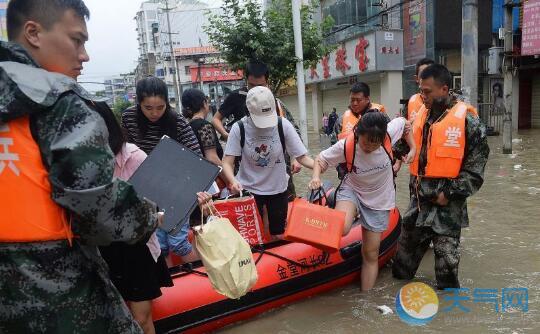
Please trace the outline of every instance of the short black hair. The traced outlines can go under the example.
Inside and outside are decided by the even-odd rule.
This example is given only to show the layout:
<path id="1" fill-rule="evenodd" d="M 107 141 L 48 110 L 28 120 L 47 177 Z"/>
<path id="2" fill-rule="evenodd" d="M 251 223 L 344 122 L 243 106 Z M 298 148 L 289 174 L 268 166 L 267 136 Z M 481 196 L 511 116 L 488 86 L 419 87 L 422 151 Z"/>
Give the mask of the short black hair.
<path id="1" fill-rule="evenodd" d="M 264 63 L 257 60 L 250 60 L 246 65 L 246 69 L 245 73 L 246 79 L 249 75 L 254 77 L 259 78 L 263 76 L 268 80 L 269 76 L 269 71 L 268 66 Z"/>
<path id="2" fill-rule="evenodd" d="M 449 71 L 444 65 L 438 64 L 432 64 L 422 71 L 421 76 L 421 80 L 425 80 L 429 78 L 433 78 L 435 82 L 442 86 L 445 85 L 450 88 L 452 83 L 452 76 Z"/>
<path id="3" fill-rule="evenodd" d="M 19 35 L 26 22 L 30 20 L 40 23 L 46 29 L 50 29 L 64 14 L 68 10 L 72 10 L 80 17 L 84 19 L 89 19 L 90 15 L 90 11 L 82 0 L 10 0 L 8 3 L 6 19 L 7 19 L 7 27 L 8 39 L 12 41 Z"/>
<path id="4" fill-rule="evenodd" d="M 363 135 L 367 135 L 367 140 L 373 143 L 383 143 L 387 133 L 387 129 L 388 119 L 385 114 L 376 109 L 369 109 L 361 118 L 357 124 L 355 128 L 355 134 L 357 138 Z"/>
<path id="5" fill-rule="evenodd" d="M 366 97 L 369 97 L 370 95 L 370 89 L 369 85 L 363 82 L 358 82 L 354 84 L 353 85 L 350 90 L 350 93 L 364 93 L 362 94 Z"/>
<path id="6" fill-rule="evenodd" d="M 421 66 L 435 64 L 434 60 L 433 60 L 429 58 L 422 58 L 416 63 L 415 72 L 416 70 L 416 74 L 418 77 L 419 69 Z"/>
<path id="7" fill-rule="evenodd" d="M 185 117 L 191 119 L 195 113 L 199 112 L 204 106 L 204 104 L 207 100 L 207 98 L 203 92 L 199 89 L 191 88 L 184 91 L 181 98 L 182 108 L 182 112 Z"/>

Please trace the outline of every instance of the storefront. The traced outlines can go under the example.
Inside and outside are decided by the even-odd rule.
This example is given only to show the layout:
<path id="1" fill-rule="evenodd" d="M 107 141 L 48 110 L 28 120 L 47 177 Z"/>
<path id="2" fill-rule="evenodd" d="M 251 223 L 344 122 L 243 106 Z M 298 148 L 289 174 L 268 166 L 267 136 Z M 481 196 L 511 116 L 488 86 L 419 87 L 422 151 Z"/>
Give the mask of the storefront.
<path id="1" fill-rule="evenodd" d="M 401 30 L 388 30 L 386 31 L 374 31 L 349 39 L 340 44 L 336 50 L 321 60 L 316 67 L 306 70 L 306 80 L 310 93 L 306 95 L 308 124 L 311 131 L 315 125 L 319 127 L 323 112 L 328 114 L 334 107 L 340 115 L 348 108 L 350 91 L 351 86 L 357 82 L 365 82 L 370 86 L 372 102 L 384 104 L 391 117 L 395 116 L 399 111 L 400 107 L 399 101 L 402 97 L 403 43 L 403 35 Z M 295 117 L 299 117 L 295 102 L 296 94 L 287 98 L 291 100 L 289 108 Z"/>

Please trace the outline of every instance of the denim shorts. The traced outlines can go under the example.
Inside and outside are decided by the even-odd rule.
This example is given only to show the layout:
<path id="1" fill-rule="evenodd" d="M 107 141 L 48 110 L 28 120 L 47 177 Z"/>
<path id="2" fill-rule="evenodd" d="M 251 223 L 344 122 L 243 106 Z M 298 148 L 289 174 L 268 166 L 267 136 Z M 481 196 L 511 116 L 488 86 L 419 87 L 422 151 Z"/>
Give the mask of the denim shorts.
<path id="1" fill-rule="evenodd" d="M 336 197 L 336 201 L 346 201 L 354 203 L 356 205 L 360 223 L 363 227 L 370 231 L 380 233 L 385 231 L 388 227 L 390 210 L 376 210 L 366 207 L 360 200 L 357 194 L 348 186 L 343 183 L 338 192 Z"/>

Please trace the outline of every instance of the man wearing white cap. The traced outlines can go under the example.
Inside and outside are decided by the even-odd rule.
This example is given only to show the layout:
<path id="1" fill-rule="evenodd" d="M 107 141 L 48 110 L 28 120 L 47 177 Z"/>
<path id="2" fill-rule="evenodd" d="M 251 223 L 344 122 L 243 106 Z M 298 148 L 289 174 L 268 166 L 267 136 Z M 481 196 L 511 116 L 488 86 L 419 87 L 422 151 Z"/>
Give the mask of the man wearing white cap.
<path id="1" fill-rule="evenodd" d="M 268 214 L 270 233 L 274 235 L 281 235 L 284 231 L 288 206 L 287 186 L 289 177 L 286 172 L 286 165 L 284 155 L 285 151 L 302 165 L 308 168 L 313 169 L 313 159 L 306 155 L 307 150 L 292 125 L 287 119 L 277 116 L 275 99 L 271 91 L 267 87 L 257 86 L 248 91 L 246 103 L 249 114 L 233 125 L 227 143 L 223 160 L 223 168 L 227 178 L 235 180 L 230 186 L 232 192 L 237 193 L 244 189 L 253 194 L 260 213 L 266 207 Z M 237 157 L 241 159 L 238 174 L 234 177 L 234 164 Z"/>

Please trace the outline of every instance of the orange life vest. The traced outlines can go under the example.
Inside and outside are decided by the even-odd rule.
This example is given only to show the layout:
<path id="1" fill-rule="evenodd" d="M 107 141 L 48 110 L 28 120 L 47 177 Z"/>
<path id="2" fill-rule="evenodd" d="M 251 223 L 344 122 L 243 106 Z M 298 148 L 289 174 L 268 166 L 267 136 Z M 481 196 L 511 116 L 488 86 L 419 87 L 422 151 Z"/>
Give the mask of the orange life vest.
<path id="1" fill-rule="evenodd" d="M 354 164 L 354 161 L 357 149 L 357 138 L 355 138 L 355 134 L 352 132 L 350 132 L 345 139 L 344 149 L 346 173 L 352 172 Z M 392 142 L 389 134 L 387 133 L 383 142 L 383 148 L 389 157 L 392 162 L 393 162 Z"/>
<path id="2" fill-rule="evenodd" d="M 421 94 L 417 93 L 410 98 L 407 107 L 407 119 L 410 120 L 415 116 L 423 105 L 424 103 Z"/>
<path id="3" fill-rule="evenodd" d="M 477 111 L 473 107 L 462 102 L 458 102 L 447 113 L 441 120 L 432 124 L 429 133 L 430 138 L 427 143 L 427 163 L 423 177 L 434 178 L 455 178 L 459 175 L 465 150 L 466 140 L 466 117 L 468 113 L 475 115 Z M 423 128 L 428 116 L 428 111 L 423 105 L 417 115 L 413 123 L 413 135 L 417 149 L 415 158 L 410 166 L 411 175 L 418 176 L 419 160 L 423 138 Z"/>
<path id="4" fill-rule="evenodd" d="M 0 242 L 33 242 L 59 240 L 68 239 L 71 243 L 72 233 L 66 217 L 65 211 L 51 199 L 51 187 L 48 177 L 48 172 L 43 164 L 39 148 L 31 135 L 29 117 L 27 116 L 9 122 L 5 124 L 0 123 L 0 206 L 3 212 L 0 216 Z"/>
<path id="5" fill-rule="evenodd" d="M 352 131 L 360 119 L 362 115 L 356 115 L 349 109 L 344 112 L 342 123 L 341 132 L 338 136 L 338 139 L 342 139 L 346 138 L 348 134 Z M 385 109 L 383 105 L 378 104 L 374 103 L 371 103 L 368 109 L 376 109 L 384 113 Z"/>

